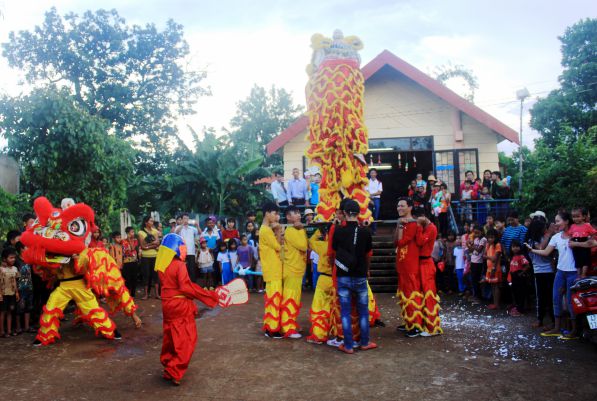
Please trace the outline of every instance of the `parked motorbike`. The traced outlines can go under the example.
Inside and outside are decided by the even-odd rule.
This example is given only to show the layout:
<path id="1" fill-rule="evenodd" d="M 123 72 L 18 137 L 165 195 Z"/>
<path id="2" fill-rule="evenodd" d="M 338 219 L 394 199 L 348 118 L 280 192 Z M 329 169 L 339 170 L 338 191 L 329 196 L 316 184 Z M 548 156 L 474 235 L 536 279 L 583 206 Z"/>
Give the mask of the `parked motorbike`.
<path id="1" fill-rule="evenodd" d="M 597 345 L 597 276 L 591 276 L 577 281 L 571 288 L 572 293 L 571 297 L 573 310 L 577 318 L 579 334 L 580 332 L 583 338 Z"/>

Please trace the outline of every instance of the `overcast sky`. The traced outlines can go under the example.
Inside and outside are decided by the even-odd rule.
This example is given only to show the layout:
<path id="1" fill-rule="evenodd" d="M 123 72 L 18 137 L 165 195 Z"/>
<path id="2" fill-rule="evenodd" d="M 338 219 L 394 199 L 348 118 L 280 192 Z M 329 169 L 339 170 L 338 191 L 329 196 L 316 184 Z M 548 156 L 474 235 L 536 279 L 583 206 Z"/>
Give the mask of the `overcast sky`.
<path id="1" fill-rule="evenodd" d="M 361 54 L 364 65 L 386 48 L 428 74 L 439 65 L 448 63 L 465 65 L 477 75 L 480 87 L 474 100 L 477 105 L 518 131 L 519 107 L 514 92 L 526 86 L 533 96 L 525 104 L 525 122 L 534 99 L 557 87 L 557 77 L 561 73 L 559 36 L 570 25 L 584 18 L 597 16 L 597 2 L 588 0 L 503 0 L 497 4 L 493 1 L 435 0 L 366 1 L 360 0 L 258 1 L 126 0 L 80 1 L 68 0 L 0 0 L 0 41 L 5 42 L 11 30 L 31 30 L 43 21 L 43 13 L 54 5 L 62 15 L 69 12 L 81 13 L 89 9 L 114 8 L 131 24 L 155 23 L 162 28 L 169 17 L 184 25 L 186 38 L 190 45 L 193 65 L 208 72 L 207 83 L 214 95 L 200 99 L 196 114 L 180 122 L 183 138 L 188 141 L 191 135 L 183 128 L 190 123 L 198 132 L 204 127 L 225 127 L 234 114 L 236 103 L 247 97 L 253 84 L 269 87 L 273 84 L 292 92 L 297 103 L 304 104 L 305 68 L 310 59 L 310 36 L 317 31 L 331 37 L 333 29 L 340 28 L 347 35 L 358 35 L 366 45 Z M 13 94 L 20 93 L 18 72 L 8 68 L 5 59 L 0 59 L 0 90 Z M 537 134 L 531 133 L 525 123 L 524 143 L 530 145 Z M 503 142 L 500 149 L 510 151 L 515 147 Z"/>

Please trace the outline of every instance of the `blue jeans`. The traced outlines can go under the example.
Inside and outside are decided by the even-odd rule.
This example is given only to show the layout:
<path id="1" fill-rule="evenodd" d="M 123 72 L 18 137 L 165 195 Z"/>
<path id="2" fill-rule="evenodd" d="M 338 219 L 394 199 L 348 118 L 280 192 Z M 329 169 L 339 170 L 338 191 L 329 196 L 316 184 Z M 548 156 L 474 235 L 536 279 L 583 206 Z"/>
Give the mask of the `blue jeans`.
<path id="1" fill-rule="evenodd" d="M 566 295 L 567 308 L 568 308 L 571 318 L 574 318 L 571 301 L 571 293 L 570 289 L 577 277 L 577 271 L 563 271 L 558 269 L 555 276 L 553 288 L 553 301 L 554 317 L 562 317 L 562 295 L 561 291 L 565 289 Z"/>
<path id="2" fill-rule="evenodd" d="M 374 206 L 373 209 L 373 213 L 372 213 L 374 220 L 378 220 L 380 211 L 380 198 L 372 198 Z M 375 233 L 377 226 L 376 228 L 376 223 L 373 223 L 371 228 L 373 233 Z"/>
<path id="3" fill-rule="evenodd" d="M 352 320 L 351 316 L 352 304 L 352 299 L 354 295 L 356 301 L 357 311 L 359 316 L 360 336 L 360 342 L 361 346 L 365 346 L 369 344 L 369 322 L 368 299 L 367 279 L 364 277 L 341 277 L 337 277 L 338 292 L 341 310 L 341 318 L 344 337 L 344 347 L 349 350 L 353 348 L 354 345 L 352 331 Z"/>

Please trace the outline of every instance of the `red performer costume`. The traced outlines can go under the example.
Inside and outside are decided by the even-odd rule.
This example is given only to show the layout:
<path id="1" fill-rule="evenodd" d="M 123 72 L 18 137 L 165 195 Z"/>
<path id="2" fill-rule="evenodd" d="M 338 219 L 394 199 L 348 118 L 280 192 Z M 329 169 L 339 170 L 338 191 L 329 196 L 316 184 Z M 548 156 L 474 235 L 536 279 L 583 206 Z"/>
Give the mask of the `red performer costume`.
<path id="1" fill-rule="evenodd" d="M 214 291 L 206 290 L 190 281 L 185 263 L 186 247 L 181 237 L 176 234 L 168 234 L 164 238 L 157 255 L 156 266 L 162 287 L 163 341 L 160 360 L 164 368 L 163 377 L 167 380 L 171 380 L 173 384 L 178 385 L 186 371 L 194 351 L 197 339 L 197 330 L 195 318 L 197 314 L 197 308 L 193 300 L 197 299 L 212 309 L 216 305 L 227 306 L 231 304 L 225 293 L 227 292 L 226 287 L 219 287 Z"/>
<path id="2" fill-rule="evenodd" d="M 95 329 L 96 334 L 109 339 L 120 339 L 121 336 L 109 315 L 98 303 L 97 298 L 105 297 L 111 314 L 121 310 L 133 319 L 138 328 L 142 322 L 135 312 L 137 307 L 126 288 L 118 266 L 105 249 L 87 248 L 92 234 L 95 229 L 95 214 L 89 206 L 82 203 L 74 204 L 61 209 L 54 208 L 48 199 L 39 196 L 34 202 L 34 208 L 38 219 L 21 235 L 21 241 L 26 247 L 22 255 L 24 261 L 33 266 L 34 271 L 48 282 L 48 287 L 56 285 L 43 309 L 38 333 L 34 342 L 34 346 L 51 344 L 60 338 L 59 328 L 64 309 L 72 301 L 76 306 L 76 320 L 85 322 Z"/>
<path id="3" fill-rule="evenodd" d="M 406 331 L 409 332 L 415 329 L 421 331 L 423 330 L 422 323 L 423 319 L 422 310 L 423 295 L 421 292 L 421 273 L 419 267 L 419 248 L 416 243 L 417 225 L 415 221 L 411 221 L 403 224 L 403 234 L 402 238 L 396 241 L 397 250 L 396 265 L 398 276 L 398 290 L 397 295 L 401 309 L 401 315 L 405 324 Z"/>
<path id="4" fill-rule="evenodd" d="M 436 267 L 431 255 L 437 235 L 437 227 L 427 219 L 427 225 L 418 227 L 416 238 L 417 245 L 420 247 L 419 260 L 421 279 L 421 287 L 423 294 L 423 305 L 422 309 L 424 325 L 424 332 L 434 335 L 441 334 L 439 311 L 440 309 L 435 280 L 436 276 Z"/>

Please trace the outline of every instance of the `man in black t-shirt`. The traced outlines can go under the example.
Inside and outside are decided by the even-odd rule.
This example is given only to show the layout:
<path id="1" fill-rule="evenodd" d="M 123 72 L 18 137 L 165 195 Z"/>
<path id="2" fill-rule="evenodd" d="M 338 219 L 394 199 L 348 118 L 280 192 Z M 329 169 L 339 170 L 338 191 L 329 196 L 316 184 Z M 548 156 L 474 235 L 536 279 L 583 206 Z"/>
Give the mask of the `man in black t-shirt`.
<path id="1" fill-rule="evenodd" d="M 358 203 L 353 200 L 346 200 L 343 208 L 346 219 L 346 226 L 337 227 L 333 238 L 332 247 L 335 252 L 335 260 L 337 275 L 338 296 L 340 301 L 342 325 L 344 337 L 344 343 L 338 349 L 349 354 L 354 353 L 354 345 L 352 333 L 351 304 L 354 295 L 356 303 L 361 334 L 360 350 L 368 350 L 378 347 L 375 343 L 369 341 L 369 322 L 368 299 L 367 280 L 369 265 L 369 253 L 372 248 L 372 238 L 369 229 L 363 227 L 359 227 L 357 217 L 360 211 Z"/>

